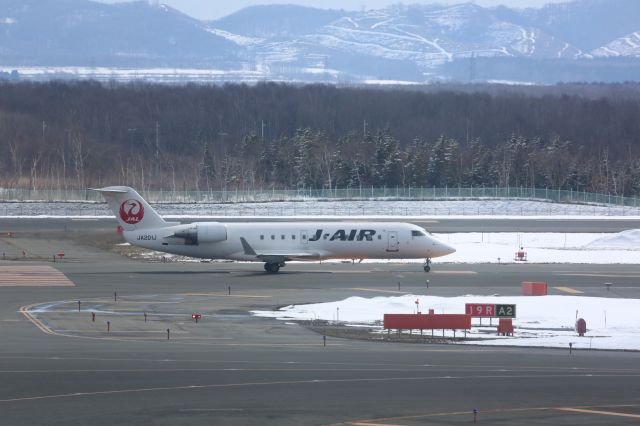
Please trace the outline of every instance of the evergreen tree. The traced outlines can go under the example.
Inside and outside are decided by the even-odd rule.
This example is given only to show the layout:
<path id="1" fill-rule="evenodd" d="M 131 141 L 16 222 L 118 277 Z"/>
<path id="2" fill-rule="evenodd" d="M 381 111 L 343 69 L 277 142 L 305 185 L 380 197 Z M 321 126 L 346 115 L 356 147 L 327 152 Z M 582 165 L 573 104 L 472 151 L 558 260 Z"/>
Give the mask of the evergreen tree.
<path id="1" fill-rule="evenodd" d="M 445 170 L 447 165 L 446 142 L 444 135 L 441 135 L 434 144 L 431 150 L 427 170 L 427 183 L 429 186 L 440 187 L 444 186 L 446 180 L 445 177 Z"/>
<path id="2" fill-rule="evenodd" d="M 312 155 L 313 141 L 312 133 L 311 129 L 305 128 L 307 129 L 300 129 L 297 131 L 293 141 L 295 156 L 293 159 L 293 167 L 295 175 L 295 186 L 298 188 L 303 188 L 314 187 L 312 173 L 313 165 L 312 163 L 313 159 Z"/>
<path id="3" fill-rule="evenodd" d="M 427 171 L 429 160 L 429 147 L 427 143 L 420 139 L 415 138 L 406 151 L 406 167 L 407 173 L 406 180 L 412 187 L 422 187 L 427 185 Z"/>
<path id="4" fill-rule="evenodd" d="M 554 189 L 563 189 L 568 177 L 573 162 L 573 158 L 570 153 L 570 143 L 567 141 L 562 141 L 559 137 L 555 136 L 545 147 L 545 173 L 550 186 Z"/>

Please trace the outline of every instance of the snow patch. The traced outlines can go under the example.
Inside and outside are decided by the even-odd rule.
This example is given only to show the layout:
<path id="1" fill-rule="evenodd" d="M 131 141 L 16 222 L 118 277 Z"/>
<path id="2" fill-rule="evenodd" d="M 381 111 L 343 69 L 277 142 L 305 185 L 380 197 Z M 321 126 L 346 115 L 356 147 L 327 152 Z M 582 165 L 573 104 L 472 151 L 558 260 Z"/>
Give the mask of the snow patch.
<path id="1" fill-rule="evenodd" d="M 456 252 L 442 258 L 434 259 L 434 263 L 521 263 L 516 258 L 516 253 L 522 247 L 527 256 L 527 263 L 607 264 L 640 264 L 640 230 L 627 231 L 617 234 L 575 233 L 478 233 L 433 234 L 435 237 L 455 248 Z"/>
<path id="2" fill-rule="evenodd" d="M 565 43 L 562 49 L 558 52 L 557 56 L 558 58 L 562 58 L 565 52 L 569 47 L 569 44 L 567 43 Z"/>
<path id="3" fill-rule="evenodd" d="M 530 86 L 539 85 L 538 83 L 532 82 L 519 81 L 507 80 L 488 80 L 487 83 L 492 84 L 497 84 L 515 86 Z"/>
<path id="4" fill-rule="evenodd" d="M 395 20 L 393 19 L 388 19 L 374 24 L 370 26 L 370 29 L 376 29 L 379 27 L 383 27 L 393 22 Z"/>
<path id="5" fill-rule="evenodd" d="M 321 67 L 309 67 L 301 69 L 302 72 L 310 74 L 321 75 L 330 75 L 334 77 L 337 77 L 340 73 L 338 70 Z"/>
<path id="6" fill-rule="evenodd" d="M 252 70 L 247 68 L 230 70 L 226 69 L 186 68 L 125 68 L 91 67 L 72 66 L 64 67 L 28 66 L 0 66 L 0 71 L 8 72 L 17 71 L 20 75 L 21 79 L 26 80 L 32 79 L 37 80 L 55 78 L 78 78 L 83 79 L 87 78 L 102 81 L 116 80 L 121 81 L 129 81 L 141 79 L 152 82 L 174 82 L 191 81 L 214 82 L 226 82 L 233 81 L 256 82 L 264 80 L 268 74 L 257 70 Z"/>
<path id="7" fill-rule="evenodd" d="M 640 56 L 640 32 L 634 32 L 617 39 L 608 44 L 597 49 L 592 52 L 594 56 L 601 57 L 618 57 L 622 56 L 631 57 L 636 57 Z"/>
<path id="8" fill-rule="evenodd" d="M 351 325 L 365 325 L 380 324 L 385 313 L 406 314 L 416 313 L 416 305 L 424 312 L 434 308 L 436 314 L 465 313 L 465 303 L 516 304 L 516 317 L 513 321 L 515 329 L 513 337 L 498 337 L 495 333 L 496 319 L 493 328 L 474 326 L 468 336 L 474 340 L 464 341 L 465 344 L 555 347 L 567 348 L 570 342 L 577 348 L 640 350 L 640 299 L 626 299 L 572 296 L 541 296 L 537 297 L 515 296 L 511 297 L 470 295 L 455 297 L 441 297 L 409 294 L 403 296 L 367 298 L 353 297 L 334 302 L 300 305 L 289 305 L 277 311 L 252 311 L 253 315 L 284 320 L 316 320 L 337 321 Z M 578 337 L 574 330 L 576 318 L 583 318 L 586 322 L 588 331 L 585 337 Z M 479 324 L 477 318 L 473 324 Z"/>
<path id="9" fill-rule="evenodd" d="M 206 31 L 217 36 L 221 37 L 233 42 L 238 45 L 244 46 L 248 46 L 252 45 L 257 44 L 264 41 L 264 39 L 258 38 L 249 37 L 236 34 L 221 29 L 211 28 L 205 28 Z"/>
<path id="10" fill-rule="evenodd" d="M 352 19 L 353 18 L 348 17 L 345 19 L 355 27 L 353 28 L 359 28 L 359 24 Z"/>
<path id="11" fill-rule="evenodd" d="M 640 250 L 640 229 L 635 229 L 621 232 L 616 234 L 608 235 L 596 239 L 585 245 L 585 248 L 615 249 L 634 250 Z"/>
<path id="12" fill-rule="evenodd" d="M 422 83 L 414 81 L 394 80 L 390 80 L 370 79 L 366 79 L 362 82 L 365 84 L 376 85 L 413 85 L 420 84 Z"/>

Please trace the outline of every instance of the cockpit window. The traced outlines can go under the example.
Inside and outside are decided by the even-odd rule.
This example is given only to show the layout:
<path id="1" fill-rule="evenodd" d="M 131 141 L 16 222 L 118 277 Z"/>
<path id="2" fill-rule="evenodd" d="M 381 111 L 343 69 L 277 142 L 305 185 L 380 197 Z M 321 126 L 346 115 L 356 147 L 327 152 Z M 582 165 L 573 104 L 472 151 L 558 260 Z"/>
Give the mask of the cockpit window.
<path id="1" fill-rule="evenodd" d="M 427 236 L 426 232 L 418 230 L 412 230 L 412 237 L 423 237 Z"/>

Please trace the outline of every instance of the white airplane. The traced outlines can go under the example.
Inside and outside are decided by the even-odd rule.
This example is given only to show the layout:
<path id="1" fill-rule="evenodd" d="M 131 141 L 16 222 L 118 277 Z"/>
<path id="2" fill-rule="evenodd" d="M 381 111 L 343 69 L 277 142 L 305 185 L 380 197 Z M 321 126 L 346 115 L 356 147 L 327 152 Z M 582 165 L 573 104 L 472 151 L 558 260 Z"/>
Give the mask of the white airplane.
<path id="1" fill-rule="evenodd" d="M 123 235 L 130 244 L 153 250 L 198 258 L 264 262 L 265 271 L 276 274 L 286 261 L 297 260 L 353 259 L 403 259 L 426 258 L 424 270 L 429 273 L 431 259 L 453 253 L 455 249 L 435 238 L 421 227 L 406 223 L 378 222 L 265 222 L 243 223 L 199 222 L 187 224 L 176 222 L 166 222 L 134 189 L 123 186 L 113 186 L 95 190 L 103 195 L 123 230 Z"/>

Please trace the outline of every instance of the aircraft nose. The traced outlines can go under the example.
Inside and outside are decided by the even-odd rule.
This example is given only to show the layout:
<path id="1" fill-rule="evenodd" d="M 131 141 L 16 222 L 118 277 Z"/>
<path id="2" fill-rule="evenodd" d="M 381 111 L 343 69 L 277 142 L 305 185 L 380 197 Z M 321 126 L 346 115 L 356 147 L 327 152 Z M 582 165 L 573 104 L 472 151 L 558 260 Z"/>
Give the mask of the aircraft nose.
<path id="1" fill-rule="evenodd" d="M 448 255 L 456 252 L 456 249 L 449 245 L 441 242 L 440 245 L 441 245 L 441 249 L 444 253 L 444 255 Z"/>
<path id="2" fill-rule="evenodd" d="M 453 253 L 456 252 L 456 249 L 449 245 L 443 242 L 439 241 L 438 241 L 434 243 L 433 249 L 433 253 L 432 257 L 436 257 L 445 256 Z"/>

